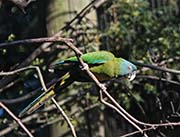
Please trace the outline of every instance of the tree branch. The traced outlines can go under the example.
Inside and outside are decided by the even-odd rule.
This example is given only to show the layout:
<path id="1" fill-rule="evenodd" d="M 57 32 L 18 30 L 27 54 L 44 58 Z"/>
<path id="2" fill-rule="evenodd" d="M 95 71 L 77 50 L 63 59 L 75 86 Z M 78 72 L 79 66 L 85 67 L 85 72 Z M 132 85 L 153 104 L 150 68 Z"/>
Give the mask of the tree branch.
<path id="1" fill-rule="evenodd" d="M 174 123 L 176 122 L 171 122 L 167 123 L 157 124 L 158 125 L 154 126 L 148 128 L 144 128 L 143 131 L 146 131 L 155 130 L 159 127 L 165 127 L 170 126 L 168 127 L 175 126 L 179 126 L 180 124 L 180 122 Z M 140 133 L 140 131 L 135 131 L 121 136 L 119 137 L 127 137 Z"/>
<path id="2" fill-rule="evenodd" d="M 138 129 L 138 130 L 142 135 L 143 133 L 145 137 L 149 137 L 145 134 L 147 133 L 144 133 L 142 129 L 132 121 L 122 112 L 113 105 L 104 100 L 102 92 L 102 90 L 98 91 L 100 92 L 100 101 L 107 106 L 115 110 L 117 111 L 115 112 L 117 112 L 131 124 L 137 129 Z"/>
<path id="3" fill-rule="evenodd" d="M 23 123 L 22 124 L 21 120 L 16 117 L 2 102 L 0 102 L 0 105 L 11 117 L 19 124 L 29 137 L 33 137 L 33 136 Z"/>
<path id="4" fill-rule="evenodd" d="M 159 67 L 154 65 L 141 63 L 139 62 L 132 61 L 133 64 L 144 67 L 151 68 L 152 69 L 161 71 L 166 72 L 177 74 L 180 74 L 180 70 L 171 69 L 163 67 Z"/>
<path id="5" fill-rule="evenodd" d="M 72 41 L 72 39 L 59 37 L 57 36 L 52 36 L 54 37 L 49 37 L 39 38 L 27 39 L 21 40 L 13 41 L 2 43 L 0 43 L 0 48 L 2 48 L 8 46 L 8 47 L 11 46 L 19 45 L 24 44 L 40 43 L 49 42 L 59 42 Z"/>
<path id="6" fill-rule="evenodd" d="M 180 82 L 175 81 L 166 79 L 164 78 L 162 78 L 154 76 L 151 76 L 147 75 L 149 76 L 145 75 L 139 75 L 135 78 L 149 79 L 154 80 L 165 82 L 166 82 L 177 85 L 180 85 Z"/>

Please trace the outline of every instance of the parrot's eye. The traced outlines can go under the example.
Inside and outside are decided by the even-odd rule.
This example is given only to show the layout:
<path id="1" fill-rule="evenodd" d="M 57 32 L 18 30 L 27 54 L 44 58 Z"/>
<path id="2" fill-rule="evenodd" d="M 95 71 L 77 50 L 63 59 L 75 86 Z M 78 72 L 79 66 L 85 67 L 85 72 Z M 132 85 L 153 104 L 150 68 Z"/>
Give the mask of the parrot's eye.
<path id="1" fill-rule="evenodd" d="M 128 66 L 129 73 L 130 72 L 133 70 L 132 66 Z"/>

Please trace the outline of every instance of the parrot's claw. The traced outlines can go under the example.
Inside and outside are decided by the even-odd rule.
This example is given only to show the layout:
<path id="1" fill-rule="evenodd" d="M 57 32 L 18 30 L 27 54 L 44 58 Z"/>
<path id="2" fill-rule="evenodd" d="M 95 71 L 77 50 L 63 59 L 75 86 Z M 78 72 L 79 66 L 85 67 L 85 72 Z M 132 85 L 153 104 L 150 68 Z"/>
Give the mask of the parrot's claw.
<path id="1" fill-rule="evenodd" d="M 81 70 L 89 70 L 89 68 L 88 64 L 84 63 L 83 62 L 83 67 L 82 65 Z"/>
<path id="2" fill-rule="evenodd" d="M 49 69 L 47 70 L 51 73 L 54 73 L 54 69 Z"/>
<path id="3" fill-rule="evenodd" d="M 102 89 L 104 91 L 108 90 L 107 89 L 105 85 L 106 84 L 101 84 L 99 85 L 100 89 Z"/>

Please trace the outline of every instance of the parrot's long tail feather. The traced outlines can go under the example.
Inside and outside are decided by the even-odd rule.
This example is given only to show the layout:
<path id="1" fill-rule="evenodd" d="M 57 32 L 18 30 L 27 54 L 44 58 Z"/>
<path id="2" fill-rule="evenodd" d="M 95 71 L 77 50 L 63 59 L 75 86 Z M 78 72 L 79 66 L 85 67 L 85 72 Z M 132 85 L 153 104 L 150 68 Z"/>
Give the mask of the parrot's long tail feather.
<path id="1" fill-rule="evenodd" d="M 60 78 L 59 78 L 58 82 L 50 87 L 48 91 L 44 92 L 32 102 L 24 109 L 19 113 L 19 117 L 21 117 L 25 115 L 26 113 L 29 114 L 30 114 L 36 110 L 41 106 L 48 100 L 53 97 L 57 94 L 59 93 L 56 93 L 60 91 L 69 85 L 74 81 L 73 78 L 70 77 L 71 73 L 70 75 L 70 72 L 68 72 L 66 73 Z"/>
<path id="2" fill-rule="evenodd" d="M 19 117 L 21 117 L 25 114 L 27 114 L 25 113 L 29 114 L 33 112 L 45 103 L 46 101 L 55 96 L 55 91 L 53 90 L 51 90 L 43 93 L 31 103 L 24 109 L 19 113 Z"/>

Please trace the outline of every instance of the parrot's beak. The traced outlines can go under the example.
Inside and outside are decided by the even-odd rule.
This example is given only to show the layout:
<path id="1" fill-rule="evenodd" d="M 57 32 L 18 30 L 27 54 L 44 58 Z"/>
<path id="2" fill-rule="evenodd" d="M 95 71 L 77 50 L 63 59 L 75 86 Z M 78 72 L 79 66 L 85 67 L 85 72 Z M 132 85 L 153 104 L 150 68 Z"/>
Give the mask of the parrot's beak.
<path id="1" fill-rule="evenodd" d="M 136 71 L 132 71 L 132 72 L 128 74 L 128 80 L 131 81 L 136 77 Z"/>

